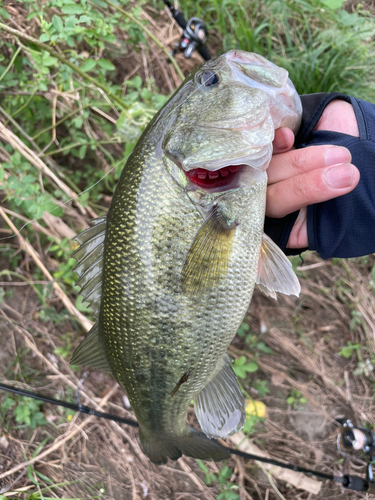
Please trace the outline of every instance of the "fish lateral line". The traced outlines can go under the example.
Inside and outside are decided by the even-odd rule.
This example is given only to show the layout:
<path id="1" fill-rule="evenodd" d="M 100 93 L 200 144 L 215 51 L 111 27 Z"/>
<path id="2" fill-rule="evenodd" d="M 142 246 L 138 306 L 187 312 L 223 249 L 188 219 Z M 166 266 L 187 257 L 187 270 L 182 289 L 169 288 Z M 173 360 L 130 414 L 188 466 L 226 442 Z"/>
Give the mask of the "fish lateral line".
<path id="1" fill-rule="evenodd" d="M 177 392 L 180 387 L 183 383 L 187 382 L 187 381 L 189 377 L 189 373 L 190 375 L 191 370 L 188 370 L 180 379 L 179 381 L 173 390 L 170 395 L 170 397 L 173 397 Z"/>

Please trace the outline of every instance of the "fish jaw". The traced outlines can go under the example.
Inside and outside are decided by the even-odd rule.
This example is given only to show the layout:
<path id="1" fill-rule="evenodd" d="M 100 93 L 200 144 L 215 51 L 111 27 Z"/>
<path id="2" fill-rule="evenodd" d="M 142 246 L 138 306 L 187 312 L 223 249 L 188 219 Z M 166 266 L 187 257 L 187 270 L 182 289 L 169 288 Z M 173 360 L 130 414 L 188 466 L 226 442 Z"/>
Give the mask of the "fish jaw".
<path id="1" fill-rule="evenodd" d="M 197 188 L 222 190 L 232 189 L 238 180 L 240 185 L 251 185 L 252 181 L 249 171 L 245 166 L 264 172 L 268 167 L 272 154 L 272 142 L 277 128 L 287 126 L 296 132 L 299 127 L 302 109 L 300 99 L 285 69 L 279 67 L 262 57 L 255 54 L 235 50 L 227 53 L 215 60 L 205 63 L 191 76 L 190 85 L 194 87 L 191 93 L 176 107 L 175 116 L 163 138 L 161 148 L 165 157 L 176 164 L 184 173 L 186 180 L 181 176 L 180 185 L 188 190 Z M 217 83 L 211 88 L 206 88 L 202 83 L 203 75 L 207 73 L 217 75 Z M 231 168 L 240 171 L 241 176 L 231 172 Z M 247 175 L 242 175 L 246 171 Z"/>
<path id="2" fill-rule="evenodd" d="M 254 168 L 248 164 L 236 164 L 235 160 L 222 167 L 220 162 L 218 167 L 214 169 L 212 165 L 208 168 L 197 168 L 186 171 L 182 168 L 181 164 L 173 162 L 165 156 L 164 161 L 165 168 L 176 182 L 187 194 L 193 192 L 198 191 L 207 193 L 222 193 L 235 190 L 244 187 L 249 187 L 264 178 L 265 172 L 261 169 Z M 268 166 L 271 156 L 271 151 L 264 151 L 263 163 Z"/>

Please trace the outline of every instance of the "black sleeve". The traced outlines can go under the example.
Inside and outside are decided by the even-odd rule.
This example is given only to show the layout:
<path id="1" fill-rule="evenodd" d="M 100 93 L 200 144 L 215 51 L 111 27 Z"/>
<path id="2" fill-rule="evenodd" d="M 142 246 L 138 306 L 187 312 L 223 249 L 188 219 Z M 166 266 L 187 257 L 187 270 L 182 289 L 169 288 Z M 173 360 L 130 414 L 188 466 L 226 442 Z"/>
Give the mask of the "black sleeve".
<path id="1" fill-rule="evenodd" d="M 359 169 L 361 176 L 358 186 L 350 193 L 329 201 L 309 206 L 307 216 L 307 224 L 309 249 L 317 251 L 322 258 L 341 257 L 345 258 L 366 255 L 375 252 L 375 105 L 343 94 L 335 93 L 331 94 L 314 94 L 301 96 L 303 107 L 303 114 L 301 126 L 296 138 L 295 144 L 296 148 L 302 148 L 314 145 L 332 144 L 348 148 L 352 155 L 352 162 Z M 328 131 L 313 131 L 325 107 L 334 99 L 341 99 L 352 104 L 357 120 L 360 136 L 356 137 L 345 134 Z M 265 232 L 288 254 L 297 254 L 306 249 L 285 249 L 292 228 L 299 212 L 295 212 L 281 219 L 266 218 L 265 225 Z"/>

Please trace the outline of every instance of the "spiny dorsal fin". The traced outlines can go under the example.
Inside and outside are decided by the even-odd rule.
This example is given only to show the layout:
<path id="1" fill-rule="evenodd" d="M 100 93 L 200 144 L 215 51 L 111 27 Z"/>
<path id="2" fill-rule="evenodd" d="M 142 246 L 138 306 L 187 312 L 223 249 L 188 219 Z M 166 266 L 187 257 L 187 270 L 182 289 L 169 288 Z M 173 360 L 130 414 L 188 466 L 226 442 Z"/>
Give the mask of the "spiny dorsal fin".
<path id="1" fill-rule="evenodd" d="M 86 302 L 90 302 L 90 307 L 95 311 L 99 310 L 101 298 L 101 288 L 105 233 L 106 227 L 106 217 L 100 217 L 91 222 L 95 225 L 81 233 L 74 238 L 81 246 L 71 256 L 78 261 L 75 270 L 79 276 L 76 284 L 81 287 L 80 293 L 82 294 Z"/>
<path id="2" fill-rule="evenodd" d="M 256 282 L 260 289 L 264 294 L 277 300 L 276 292 L 282 293 L 288 295 L 295 295 L 298 297 L 301 289 L 298 279 L 293 270 L 292 265 L 286 256 L 278 246 L 265 234 L 263 234 L 258 269 L 258 274 Z"/>
<path id="3" fill-rule="evenodd" d="M 244 398 L 237 382 L 237 378 L 230 365 L 230 357 L 226 355 L 221 361 L 222 365 L 216 375 L 203 389 L 194 400 L 194 408 L 196 416 L 203 432 L 210 438 L 223 438 L 236 431 L 240 430 L 243 426 L 246 418 Z"/>
<path id="4" fill-rule="evenodd" d="M 222 213 L 220 207 L 214 206 L 210 215 L 204 222 L 197 233 L 185 259 L 181 275 L 181 287 L 184 292 L 197 292 L 213 288 L 226 273 L 231 254 L 236 227 L 235 223 L 229 225 Z"/>

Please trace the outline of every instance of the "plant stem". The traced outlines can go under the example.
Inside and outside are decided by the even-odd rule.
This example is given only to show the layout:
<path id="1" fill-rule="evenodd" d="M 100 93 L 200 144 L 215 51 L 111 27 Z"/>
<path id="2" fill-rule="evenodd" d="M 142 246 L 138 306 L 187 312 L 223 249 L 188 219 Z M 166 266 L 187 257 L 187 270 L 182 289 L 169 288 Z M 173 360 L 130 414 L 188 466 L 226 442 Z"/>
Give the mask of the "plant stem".
<path id="1" fill-rule="evenodd" d="M 50 156 L 56 154 L 66 151 L 75 147 L 86 145 L 96 146 L 102 144 L 119 144 L 123 141 L 115 140 L 104 140 L 102 141 L 98 141 L 94 142 L 90 141 L 84 142 L 78 142 L 54 151 L 40 155 L 39 154 L 40 158 L 42 158 L 46 156 Z"/>
<path id="2" fill-rule="evenodd" d="M 13 55 L 11 60 L 9 64 L 5 70 L 1 75 L 0 78 L 0 83 L 2 80 L 8 72 L 13 64 L 15 59 L 20 51 L 21 49 L 19 46 L 18 48 Z"/>
<path id="3" fill-rule="evenodd" d="M 61 62 L 71 68 L 74 72 L 78 74 L 84 79 L 88 81 L 97 87 L 101 89 L 119 105 L 122 109 L 126 110 L 127 108 L 124 102 L 108 87 L 89 75 L 83 71 L 76 65 L 72 63 L 65 58 L 61 54 L 54 50 L 46 44 L 39 41 L 39 40 L 1 23 L 0 24 L 0 28 L 16 37 L 30 42 L 34 44 L 41 49 L 46 51 L 56 58 Z"/>
<path id="4" fill-rule="evenodd" d="M 26 107 L 28 106 L 28 105 L 31 101 L 37 92 L 38 90 L 38 88 L 36 88 L 33 93 L 32 93 L 27 101 L 18 109 L 11 115 L 13 118 Z M 8 123 L 5 123 L 5 127 L 7 124 Z"/>
<path id="5" fill-rule="evenodd" d="M 81 107 L 83 108 L 79 108 L 73 111 L 54 124 L 46 128 L 39 132 L 34 136 L 33 135 L 33 140 L 37 139 L 39 136 L 50 130 L 55 128 L 74 115 L 82 110 L 92 106 L 92 104 L 88 104 L 83 106 Z"/>
<path id="6" fill-rule="evenodd" d="M 11 271 L 7 269 L 0 272 L 0 276 L 9 276 L 7 277 L 13 276 L 17 277 L 25 282 L 30 285 L 37 294 L 39 296 L 40 302 L 41 304 L 45 303 L 45 300 L 42 294 L 37 288 L 33 282 L 22 275 L 16 272 Z"/>
<path id="7" fill-rule="evenodd" d="M 173 65 L 175 69 L 182 81 L 185 77 L 177 63 L 175 59 L 168 51 L 159 40 L 155 37 L 153 33 L 149 30 L 138 20 L 131 14 L 109 0 L 104 0 L 104 2 L 123 14 L 123 15 L 127 17 L 140 27 L 148 37 L 152 39 L 156 44 L 166 55 Z"/>

